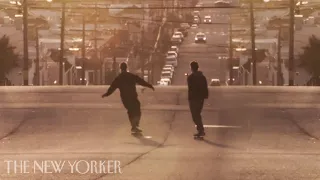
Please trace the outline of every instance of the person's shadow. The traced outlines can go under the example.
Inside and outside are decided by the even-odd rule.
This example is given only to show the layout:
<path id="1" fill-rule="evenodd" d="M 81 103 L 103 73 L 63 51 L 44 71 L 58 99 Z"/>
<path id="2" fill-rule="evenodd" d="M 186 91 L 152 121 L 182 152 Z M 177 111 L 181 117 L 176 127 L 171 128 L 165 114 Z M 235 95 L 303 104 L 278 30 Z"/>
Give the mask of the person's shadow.
<path id="1" fill-rule="evenodd" d="M 240 149 L 234 146 L 230 146 L 225 144 L 222 144 L 210 141 L 207 139 L 202 139 L 204 140 L 200 140 L 202 141 L 209 145 L 222 148 L 236 149 Z"/>
<path id="2" fill-rule="evenodd" d="M 138 139 L 141 143 L 142 144 L 148 146 L 161 147 L 164 145 L 161 143 L 157 142 L 151 139 L 153 138 L 150 136 L 145 136 L 141 133 L 136 133 L 138 134 L 132 134 L 134 137 Z"/>

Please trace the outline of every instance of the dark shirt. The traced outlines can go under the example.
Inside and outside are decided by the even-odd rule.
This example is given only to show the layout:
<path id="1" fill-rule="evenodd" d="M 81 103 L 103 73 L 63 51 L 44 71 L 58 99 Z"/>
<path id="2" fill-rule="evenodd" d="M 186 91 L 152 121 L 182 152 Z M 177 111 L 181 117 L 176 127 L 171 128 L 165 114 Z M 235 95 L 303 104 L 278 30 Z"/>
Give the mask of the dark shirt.
<path id="1" fill-rule="evenodd" d="M 111 95 L 118 87 L 120 91 L 121 100 L 122 99 L 130 99 L 137 98 L 138 95 L 136 89 L 136 84 L 140 84 L 139 85 L 151 88 L 153 88 L 153 86 L 145 81 L 141 78 L 138 76 L 128 72 L 121 72 L 115 79 L 112 83 L 107 92 L 106 95 L 107 96 Z"/>
<path id="2" fill-rule="evenodd" d="M 209 95 L 208 92 L 208 87 L 206 78 L 201 71 L 196 71 L 198 72 L 194 72 L 188 76 L 187 80 L 188 82 L 188 98 L 189 100 L 198 99 L 207 99 Z"/>

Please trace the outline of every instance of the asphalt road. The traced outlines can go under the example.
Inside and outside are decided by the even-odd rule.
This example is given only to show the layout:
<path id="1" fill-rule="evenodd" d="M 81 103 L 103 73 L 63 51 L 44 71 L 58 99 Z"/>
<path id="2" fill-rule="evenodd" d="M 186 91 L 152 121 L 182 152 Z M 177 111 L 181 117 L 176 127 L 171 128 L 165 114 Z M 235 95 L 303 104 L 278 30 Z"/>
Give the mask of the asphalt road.
<path id="1" fill-rule="evenodd" d="M 223 87 L 210 89 L 210 98 L 206 103 L 203 113 L 203 117 L 207 135 L 203 141 L 195 141 L 192 136 L 195 131 L 188 109 L 186 97 L 186 87 L 157 87 L 155 92 L 147 90 L 143 94 L 139 94 L 143 110 L 141 126 L 147 138 L 138 138 L 131 136 L 129 124 L 125 111 L 120 103 L 118 92 L 107 98 L 101 99 L 100 95 L 105 91 L 105 87 L 40 87 L 26 88 L 18 87 L 0 88 L 0 179 L 6 180 L 65 179 L 79 180 L 100 179 L 145 180 L 155 179 L 160 180 L 193 180 L 197 179 L 206 180 L 227 180 L 288 179 L 292 180 L 317 179 L 320 173 L 319 160 L 319 141 L 298 125 L 318 117 L 319 91 L 311 88 L 276 88 Z M 78 171 L 71 172 L 71 168 L 65 164 L 60 173 L 42 173 L 37 167 L 35 172 L 29 167 L 25 168 L 27 173 L 14 173 L 12 165 L 9 173 L 5 160 L 20 160 L 40 163 L 46 160 L 56 161 L 83 162 L 78 164 Z M 112 174 L 88 173 L 82 174 L 78 173 L 88 170 L 84 161 L 115 160 L 120 162 L 122 173 Z M 49 167 L 48 172 L 54 171 L 53 167 Z"/>
<path id="2" fill-rule="evenodd" d="M 227 42 L 229 37 L 229 15 L 238 11 L 234 9 L 222 8 L 217 8 L 213 9 L 205 8 L 200 12 L 200 15 L 202 22 L 197 29 L 190 29 L 188 36 L 182 44 L 179 51 L 180 55 L 178 67 L 175 71 L 175 76 L 173 79 L 173 85 L 186 85 L 186 80 L 185 73 L 190 73 L 189 63 L 192 61 L 199 61 L 200 69 L 204 74 L 207 78 L 209 83 L 211 79 L 215 78 L 219 79 L 223 83 L 228 79 L 227 64 L 227 59 L 219 59 L 219 57 L 224 57 L 229 55 L 227 50 L 228 46 Z M 195 36 L 198 32 L 202 32 L 206 34 L 207 39 L 207 43 L 203 44 L 195 43 L 194 40 Z M 204 24 L 203 21 L 205 15 L 210 15 L 212 18 L 212 24 Z M 213 2 L 203 1 L 203 6 L 209 7 L 213 7 Z"/>

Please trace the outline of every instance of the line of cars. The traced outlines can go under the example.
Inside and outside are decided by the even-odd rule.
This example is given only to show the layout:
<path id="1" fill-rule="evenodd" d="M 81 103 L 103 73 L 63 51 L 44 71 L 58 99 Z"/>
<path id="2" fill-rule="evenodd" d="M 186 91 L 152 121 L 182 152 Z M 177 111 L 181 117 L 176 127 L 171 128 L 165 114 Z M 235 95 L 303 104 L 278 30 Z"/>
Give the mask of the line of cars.
<path id="1" fill-rule="evenodd" d="M 161 73 L 160 82 L 159 80 L 158 84 L 161 85 L 167 86 L 172 84 L 172 80 L 174 76 L 174 72 L 176 67 L 178 66 L 179 48 L 177 45 L 172 45 L 166 55 L 165 64 L 162 69 Z"/>
<path id="2" fill-rule="evenodd" d="M 167 86 L 172 84 L 172 80 L 174 76 L 174 73 L 175 69 L 178 65 L 179 51 L 179 47 L 183 42 L 185 37 L 188 36 L 188 29 L 192 28 L 193 29 L 197 28 L 198 27 L 197 22 L 200 23 L 200 15 L 199 11 L 195 11 L 194 14 L 194 18 L 198 18 L 196 22 L 190 26 L 189 23 L 181 23 L 179 28 L 176 29 L 171 38 L 171 46 L 169 50 L 166 55 L 165 64 L 161 72 L 160 82 L 159 80 L 157 84 Z M 202 32 L 198 32 L 195 37 L 195 43 L 206 43 L 207 39 L 206 35 Z M 205 16 L 204 21 L 206 23 L 211 23 L 211 16 Z"/>
<path id="3" fill-rule="evenodd" d="M 183 42 L 185 37 L 188 36 L 188 30 L 190 27 L 191 26 L 187 23 L 181 23 L 181 27 L 176 29 L 172 36 L 171 41 L 171 46 L 166 55 L 165 62 L 165 64 L 161 72 L 160 82 L 159 80 L 157 84 L 167 86 L 172 84 L 172 80 L 174 76 L 174 73 L 175 69 L 178 65 L 179 51 L 179 47 L 182 43 Z"/>

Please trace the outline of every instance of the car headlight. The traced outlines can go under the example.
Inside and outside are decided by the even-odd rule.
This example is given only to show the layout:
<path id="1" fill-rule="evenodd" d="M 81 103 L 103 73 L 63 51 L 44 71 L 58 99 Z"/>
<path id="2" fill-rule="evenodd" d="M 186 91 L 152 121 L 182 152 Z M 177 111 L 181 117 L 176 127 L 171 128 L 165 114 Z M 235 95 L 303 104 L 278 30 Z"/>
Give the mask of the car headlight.
<path id="1" fill-rule="evenodd" d="M 203 40 L 206 40 L 206 37 L 204 37 Z"/>
<path id="2" fill-rule="evenodd" d="M 208 21 L 211 22 L 211 20 Z"/>
<path id="3" fill-rule="evenodd" d="M 197 36 L 195 39 L 196 40 L 198 40 Z"/>

